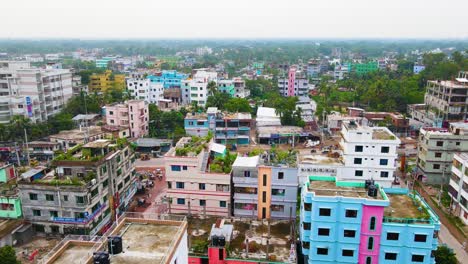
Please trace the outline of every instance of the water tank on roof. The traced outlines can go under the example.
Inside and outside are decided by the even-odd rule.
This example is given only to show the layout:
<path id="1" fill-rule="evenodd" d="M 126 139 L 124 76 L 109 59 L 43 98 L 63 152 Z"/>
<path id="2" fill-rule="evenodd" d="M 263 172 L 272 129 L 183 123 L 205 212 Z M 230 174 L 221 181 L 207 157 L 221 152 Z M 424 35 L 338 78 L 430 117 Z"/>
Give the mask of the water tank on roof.
<path id="1" fill-rule="evenodd" d="M 374 185 L 374 181 L 372 180 L 365 180 L 365 188 L 368 189 L 370 185 Z"/>
<path id="2" fill-rule="evenodd" d="M 108 240 L 108 250 L 110 254 L 118 254 L 122 252 L 123 251 L 122 238 L 119 236 L 115 236 L 113 237 L 109 237 Z"/>
<path id="3" fill-rule="evenodd" d="M 372 197 L 376 197 L 377 196 L 377 192 L 378 192 L 377 186 L 376 186 L 372 184 L 372 185 L 369 186 L 368 191 L 368 196 Z"/>
<path id="4" fill-rule="evenodd" d="M 110 264 L 110 260 L 109 253 L 107 252 L 94 252 L 93 255 L 93 263 L 96 264 Z"/>

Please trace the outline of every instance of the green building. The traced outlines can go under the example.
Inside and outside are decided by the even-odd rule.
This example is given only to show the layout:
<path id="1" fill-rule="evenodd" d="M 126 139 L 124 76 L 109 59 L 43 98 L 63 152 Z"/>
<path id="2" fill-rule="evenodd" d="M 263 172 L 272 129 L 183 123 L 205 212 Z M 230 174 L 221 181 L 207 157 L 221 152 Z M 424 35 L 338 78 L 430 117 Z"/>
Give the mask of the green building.
<path id="1" fill-rule="evenodd" d="M 353 72 L 359 75 L 366 74 L 372 72 L 374 72 L 378 70 L 378 62 L 368 62 L 366 63 L 348 63 L 348 70 L 349 72 Z"/>
<path id="2" fill-rule="evenodd" d="M 0 218 L 4 218 L 17 219 L 22 217 L 22 213 L 21 202 L 17 194 L 18 194 L 16 187 L 16 176 L 14 166 L 11 164 L 0 167 Z"/>
<path id="3" fill-rule="evenodd" d="M 231 80 L 220 80 L 222 81 L 218 81 L 218 91 L 220 92 L 229 94 L 232 97 L 234 97 L 236 92 L 234 84 L 235 83 Z"/>

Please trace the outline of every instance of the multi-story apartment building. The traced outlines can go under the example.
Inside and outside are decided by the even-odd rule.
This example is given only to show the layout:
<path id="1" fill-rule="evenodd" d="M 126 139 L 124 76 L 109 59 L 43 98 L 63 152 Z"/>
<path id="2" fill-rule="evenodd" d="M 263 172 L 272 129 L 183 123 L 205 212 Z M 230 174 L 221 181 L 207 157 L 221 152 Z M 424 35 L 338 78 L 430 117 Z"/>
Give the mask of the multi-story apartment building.
<path id="1" fill-rule="evenodd" d="M 32 223 L 35 231 L 41 233 L 70 234 L 84 234 L 95 235 L 120 214 L 126 210 L 136 190 L 136 175 L 134 171 L 134 158 L 131 148 L 123 144 L 115 144 L 108 140 L 97 140 L 75 148 L 57 157 L 52 163 L 55 169 L 47 173 L 47 170 L 32 170 L 22 174 L 18 184 L 19 193 L 23 209 L 24 218 Z"/>
<path id="2" fill-rule="evenodd" d="M 82 93 L 88 93 L 88 86 L 83 84 L 82 84 L 80 75 L 73 75 L 72 78 L 72 91 L 73 95 L 79 95 Z"/>
<path id="3" fill-rule="evenodd" d="M 72 75 L 69 70 L 57 69 L 46 69 L 32 68 L 29 62 L 21 61 L 22 62 L 12 61 L 0 61 L 0 123 L 8 123 L 13 115 L 21 115 L 27 117 L 33 122 L 41 122 L 45 121 L 51 116 L 59 112 L 65 105 L 72 96 Z"/>
<path id="4" fill-rule="evenodd" d="M 458 77 L 453 80 L 429 80 L 427 83 L 426 93 L 425 95 L 424 104 L 408 105 L 408 111 L 412 118 L 421 122 L 424 126 L 441 127 L 445 123 L 463 121 L 467 119 L 468 105 L 468 72 L 460 72 Z"/>
<path id="5" fill-rule="evenodd" d="M 237 77 L 230 80 L 222 80 L 218 81 L 217 86 L 218 84 L 218 91 L 229 94 L 232 97 L 244 98 L 249 96 L 250 95 L 250 91 L 245 89 L 245 83 L 243 79 L 239 77 Z"/>
<path id="6" fill-rule="evenodd" d="M 149 115 L 147 102 L 140 100 L 130 100 L 123 103 L 119 103 L 115 104 L 107 105 L 103 108 L 103 114 L 105 118 L 107 125 L 112 126 L 129 127 L 130 133 L 130 137 L 135 138 L 142 137 L 148 134 L 149 129 L 148 124 Z"/>
<path id="7" fill-rule="evenodd" d="M 157 73 L 153 75 L 149 75 L 148 78 L 152 84 L 162 84 L 164 89 L 175 88 L 181 88 L 181 84 L 182 80 L 184 80 L 188 78 L 188 74 L 180 73 L 174 70 L 164 70 L 162 71 Z"/>
<path id="8" fill-rule="evenodd" d="M 315 78 L 319 77 L 320 74 L 327 71 L 328 67 L 328 61 L 324 59 L 310 59 L 307 64 L 307 74 L 309 78 Z"/>
<path id="9" fill-rule="evenodd" d="M 251 113 L 227 113 L 219 111 L 216 107 L 209 107 L 206 113 L 188 113 L 184 120 L 184 127 L 188 135 L 197 136 L 206 136 L 210 130 L 213 134 L 216 143 L 234 145 L 244 145 L 249 144 L 252 124 Z"/>
<path id="10" fill-rule="evenodd" d="M 291 66 L 289 69 L 287 78 L 278 78 L 278 86 L 280 94 L 286 96 L 307 96 L 309 91 L 309 83 L 303 71 L 299 71 L 297 66 Z"/>
<path id="11" fill-rule="evenodd" d="M 456 215 L 466 224 L 468 224 L 468 153 L 456 153 L 453 158 L 452 171 L 450 181 L 448 187 L 448 192 L 452 200 L 452 212 Z"/>
<path id="12" fill-rule="evenodd" d="M 430 184 L 448 183 L 451 170 L 451 166 L 453 161 L 453 154 L 457 152 L 468 152 L 468 123 L 450 123 L 449 128 L 421 128 L 419 137 L 417 167 L 416 178 Z"/>
<path id="13" fill-rule="evenodd" d="M 164 90 L 163 83 L 155 82 L 151 82 L 150 78 L 137 77 L 127 79 L 127 90 L 130 96 L 132 96 L 136 99 L 145 101 L 151 103 L 157 104 L 159 101 L 164 99 Z"/>
<path id="14" fill-rule="evenodd" d="M 279 165 L 273 165 L 261 159 L 259 155 L 252 157 L 237 157 L 232 167 L 232 176 L 233 188 L 232 193 L 233 215 L 237 217 L 252 217 L 260 219 L 286 219 L 295 218 L 296 210 L 298 184 L 297 171 L 297 167 L 291 167 L 287 164 Z"/>
<path id="15" fill-rule="evenodd" d="M 205 214 L 208 215 L 229 216 L 230 212 L 230 200 L 231 194 L 230 190 L 231 178 L 230 173 L 216 172 L 210 171 L 210 165 L 216 155 L 222 155 L 226 154 L 218 149 L 224 146 L 211 142 L 209 138 L 183 137 L 179 141 L 176 146 L 170 149 L 164 156 L 166 179 L 168 185 L 167 196 L 170 200 L 170 213 L 177 213 L 201 215 Z"/>
<path id="16" fill-rule="evenodd" d="M 104 73 L 100 74 L 95 73 L 90 76 L 89 88 L 90 92 L 105 92 L 110 89 L 113 89 L 124 90 L 126 85 L 125 84 L 125 75 L 123 74 L 115 74 L 111 71 L 107 69 Z"/>
<path id="17" fill-rule="evenodd" d="M 343 151 L 344 165 L 339 176 L 342 181 L 350 180 L 354 181 L 358 179 L 367 180 L 372 179 L 378 182 L 382 187 L 391 187 L 394 178 L 394 174 L 396 167 L 397 149 L 401 142 L 387 127 L 373 127 L 361 126 L 352 121 L 343 123 L 341 133 L 342 138 L 340 144 Z"/>
<path id="18" fill-rule="evenodd" d="M 432 252 L 437 249 L 438 242 L 437 238 L 440 227 L 440 222 L 437 216 L 420 196 L 415 192 L 410 192 L 406 189 L 396 188 L 383 188 L 370 182 L 340 182 L 335 177 L 317 176 L 311 176 L 302 189 L 300 215 L 300 237 L 303 256 L 306 263 L 320 264 L 331 263 L 339 264 L 344 263 L 363 263 L 368 264 L 381 263 L 436 263 Z"/>
<path id="19" fill-rule="evenodd" d="M 97 68 L 108 68 L 109 64 L 117 58 L 113 57 L 102 57 L 101 59 L 97 59 L 95 60 L 95 64 Z"/>
<path id="20" fill-rule="evenodd" d="M 191 79 L 186 79 L 181 82 L 181 88 L 182 104 L 190 104 L 195 101 L 199 106 L 205 106 L 210 91 L 207 90 L 208 83 L 214 81 L 212 82 L 217 82 L 217 72 L 210 71 L 206 69 L 195 69 L 192 75 L 194 77 Z"/>
<path id="21" fill-rule="evenodd" d="M 341 65 L 337 65 L 335 66 L 333 75 L 335 80 L 342 80 L 348 76 L 350 71 L 349 65 L 347 64 L 343 64 Z"/>

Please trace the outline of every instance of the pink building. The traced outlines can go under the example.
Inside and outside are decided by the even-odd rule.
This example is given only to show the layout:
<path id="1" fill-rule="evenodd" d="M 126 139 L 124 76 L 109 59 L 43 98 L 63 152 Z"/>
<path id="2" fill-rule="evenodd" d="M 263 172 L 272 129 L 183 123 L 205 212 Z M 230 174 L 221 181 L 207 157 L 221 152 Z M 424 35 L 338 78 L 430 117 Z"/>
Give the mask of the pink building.
<path id="1" fill-rule="evenodd" d="M 309 91 L 309 83 L 304 71 L 299 70 L 297 66 L 291 66 L 288 71 L 287 77 L 278 79 L 278 88 L 281 95 L 288 96 L 307 96 Z"/>
<path id="2" fill-rule="evenodd" d="M 142 100 L 129 100 L 124 103 L 120 103 L 116 104 L 106 105 L 103 112 L 105 117 L 106 124 L 110 126 L 128 127 L 130 132 L 130 137 L 135 138 L 146 136 L 148 133 L 148 118 L 149 120 L 148 106 L 146 102 Z"/>

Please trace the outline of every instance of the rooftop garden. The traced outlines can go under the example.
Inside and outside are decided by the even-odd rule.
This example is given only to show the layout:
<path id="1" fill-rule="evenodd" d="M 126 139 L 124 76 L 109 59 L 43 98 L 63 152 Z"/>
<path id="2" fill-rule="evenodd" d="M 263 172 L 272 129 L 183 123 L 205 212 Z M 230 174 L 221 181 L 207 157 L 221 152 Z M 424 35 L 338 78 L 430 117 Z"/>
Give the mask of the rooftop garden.
<path id="1" fill-rule="evenodd" d="M 68 176 L 59 178 L 59 177 L 50 178 L 46 178 L 35 180 L 34 183 L 38 184 L 56 186 L 84 186 L 97 176 L 95 172 L 88 172 L 85 176 L 81 177 L 75 176 Z"/>
<path id="2" fill-rule="evenodd" d="M 181 146 L 176 146 L 175 153 L 176 151 L 176 156 L 195 156 L 201 153 L 201 151 L 208 148 L 208 144 L 212 138 L 214 136 L 210 132 L 207 136 L 203 137 L 192 136 L 190 140 Z"/>
<path id="3" fill-rule="evenodd" d="M 236 159 L 237 158 L 237 154 L 232 154 L 228 152 L 222 157 L 217 157 L 212 160 L 210 166 L 210 172 L 223 173 L 230 173 L 232 169 L 232 165 Z"/>
<path id="4" fill-rule="evenodd" d="M 278 149 L 277 147 L 272 147 L 269 153 L 270 157 L 270 163 L 276 165 L 283 164 L 287 165 L 291 167 L 295 167 L 296 165 L 298 152 L 297 151 L 293 149 L 285 150 Z"/>

